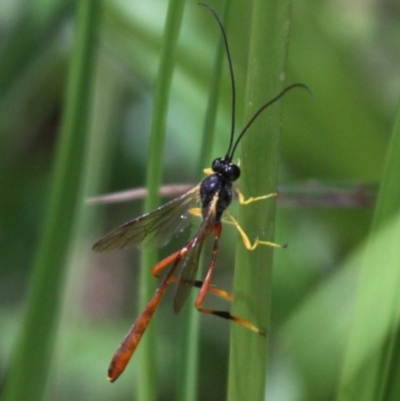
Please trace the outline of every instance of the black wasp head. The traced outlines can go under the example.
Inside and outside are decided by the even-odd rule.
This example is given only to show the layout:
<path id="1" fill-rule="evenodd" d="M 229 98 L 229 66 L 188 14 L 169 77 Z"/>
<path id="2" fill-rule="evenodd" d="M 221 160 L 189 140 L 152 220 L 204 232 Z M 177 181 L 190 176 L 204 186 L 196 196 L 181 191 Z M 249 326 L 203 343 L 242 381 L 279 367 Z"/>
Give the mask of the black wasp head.
<path id="1" fill-rule="evenodd" d="M 212 165 L 212 169 L 214 173 L 222 174 L 226 179 L 232 182 L 237 180 L 240 176 L 241 171 L 240 170 L 239 166 L 233 163 L 228 159 L 230 158 L 218 158 L 213 161 Z"/>

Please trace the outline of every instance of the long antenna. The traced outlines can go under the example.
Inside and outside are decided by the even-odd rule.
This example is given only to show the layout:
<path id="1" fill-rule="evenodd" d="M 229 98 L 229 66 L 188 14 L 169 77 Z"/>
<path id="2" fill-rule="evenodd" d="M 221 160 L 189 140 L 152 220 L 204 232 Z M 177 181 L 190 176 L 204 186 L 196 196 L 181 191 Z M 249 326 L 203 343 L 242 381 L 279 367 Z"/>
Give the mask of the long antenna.
<path id="1" fill-rule="evenodd" d="M 231 154 L 228 153 L 228 160 L 232 160 L 235 151 L 240 141 L 243 137 L 246 132 L 252 124 L 257 118 L 266 108 L 274 103 L 282 97 L 286 93 L 291 90 L 295 88 L 301 88 L 305 89 L 312 95 L 311 91 L 307 85 L 299 83 L 297 83 L 289 86 L 284 89 L 276 96 L 271 100 L 266 103 L 256 112 L 243 129 L 239 135 L 234 145 Z"/>
<path id="2" fill-rule="evenodd" d="M 223 38 L 225 46 L 228 62 L 230 74 L 232 91 L 232 109 L 231 126 L 231 130 L 230 141 L 227 153 L 226 154 L 226 159 L 228 156 L 231 152 L 231 150 L 233 143 L 235 128 L 236 101 L 236 94 L 234 74 L 232 61 L 229 49 L 226 33 L 221 21 L 218 16 L 216 12 L 213 8 L 206 4 L 202 3 L 198 3 L 198 5 L 204 6 L 210 11 L 211 11 L 215 18 L 220 28 Z"/>

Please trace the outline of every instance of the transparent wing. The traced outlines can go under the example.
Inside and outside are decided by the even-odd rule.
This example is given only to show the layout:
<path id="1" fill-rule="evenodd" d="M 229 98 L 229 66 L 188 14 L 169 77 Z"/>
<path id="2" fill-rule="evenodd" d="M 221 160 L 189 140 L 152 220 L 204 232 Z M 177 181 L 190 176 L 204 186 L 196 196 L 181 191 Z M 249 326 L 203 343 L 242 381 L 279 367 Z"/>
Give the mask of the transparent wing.
<path id="1" fill-rule="evenodd" d="M 106 235 L 93 245 L 93 250 L 97 252 L 109 251 L 117 249 L 124 249 L 154 242 L 158 246 L 162 246 L 169 242 L 169 241 L 174 234 L 181 231 L 190 223 L 192 215 L 188 211 L 199 202 L 199 191 L 200 185 L 198 185 L 179 197 L 174 199 L 151 212 L 145 214 L 118 227 Z"/>
<path id="2" fill-rule="evenodd" d="M 194 285 L 198 268 L 200 256 L 205 238 L 212 232 L 212 228 L 215 220 L 216 210 L 216 206 L 218 199 L 218 193 L 216 193 L 213 198 L 209 206 L 207 214 L 203 221 L 197 234 L 189 244 L 189 249 L 183 260 L 175 295 L 174 302 L 174 310 L 177 314 L 181 310 L 189 295 L 191 289 Z"/>

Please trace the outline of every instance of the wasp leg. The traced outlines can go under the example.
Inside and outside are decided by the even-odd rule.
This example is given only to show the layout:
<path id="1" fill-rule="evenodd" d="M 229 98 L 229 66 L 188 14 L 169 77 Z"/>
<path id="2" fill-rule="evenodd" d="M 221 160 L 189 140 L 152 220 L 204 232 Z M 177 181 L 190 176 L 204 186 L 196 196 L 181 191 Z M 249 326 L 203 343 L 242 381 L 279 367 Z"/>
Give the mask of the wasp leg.
<path id="1" fill-rule="evenodd" d="M 214 233 L 215 237 L 214 246 L 212 257 L 210 262 L 208 271 L 205 279 L 197 297 L 195 302 L 195 306 L 198 311 L 202 313 L 211 314 L 226 319 L 236 322 L 260 335 L 265 336 L 265 332 L 261 330 L 249 321 L 242 318 L 231 315 L 229 311 L 219 311 L 211 309 L 203 308 L 202 305 L 206 295 L 212 288 L 210 284 L 213 272 L 215 267 L 216 259 L 219 249 L 219 240 L 222 228 L 221 223 L 214 223 Z"/>
<path id="2" fill-rule="evenodd" d="M 162 279 L 166 277 L 158 273 L 164 269 L 175 260 L 180 255 L 182 251 L 177 251 L 162 261 L 155 265 L 151 271 L 151 274 L 157 278 Z M 229 301 L 233 301 L 233 295 L 230 293 L 224 290 L 211 285 L 209 291 L 215 295 L 220 297 Z M 200 289 L 203 285 L 203 281 L 196 280 L 193 285 L 195 287 Z M 170 283 L 179 283 L 179 278 L 174 276 L 169 279 Z"/>
<path id="3" fill-rule="evenodd" d="M 213 173 L 214 175 L 214 171 L 210 168 L 206 168 L 204 169 L 203 170 L 204 174 L 208 176 L 212 175 Z"/>
<path id="4" fill-rule="evenodd" d="M 187 251 L 187 246 L 178 251 L 157 263 L 153 270 L 160 271 L 172 263 L 174 263 L 171 269 L 157 289 L 153 297 L 149 302 L 140 316 L 136 320 L 130 329 L 123 341 L 114 355 L 108 370 L 108 380 L 113 382 L 122 374 L 130 360 L 151 320 L 151 319 L 159 304 L 168 286 L 173 280 L 173 276 L 179 265 L 182 259 L 185 255 Z"/>
<path id="5" fill-rule="evenodd" d="M 227 209 L 225 212 L 228 218 L 229 219 L 223 219 L 224 223 L 230 224 L 235 226 L 239 233 L 246 248 L 250 251 L 254 250 L 255 249 L 260 245 L 268 246 L 276 248 L 286 248 L 287 244 L 281 245 L 283 244 L 279 244 L 272 242 L 259 240 L 257 237 L 255 241 L 252 245 L 247 235 L 239 224 L 238 222 L 231 214 Z"/>
<path id="6" fill-rule="evenodd" d="M 189 208 L 189 213 L 193 215 L 194 216 L 198 217 L 202 217 L 201 209 L 199 208 L 191 208 L 190 210 Z"/>
<path id="7" fill-rule="evenodd" d="M 285 243 L 284 245 L 266 241 L 262 241 L 257 238 L 252 245 L 247 235 L 239 224 L 237 220 L 232 216 L 229 210 L 225 210 L 225 215 L 229 218 L 223 218 L 223 223 L 234 225 L 238 231 L 241 237 L 246 248 L 251 251 L 255 249 L 260 245 L 269 246 L 277 248 L 286 248 L 287 246 Z M 242 194 L 238 191 L 239 197 L 239 202 L 245 205 L 261 200 L 271 198 L 277 196 L 277 193 L 272 193 L 268 195 L 252 198 L 245 200 Z M 201 217 L 201 208 L 193 208 L 189 211 L 193 216 Z"/>
<path id="8" fill-rule="evenodd" d="M 238 195 L 238 199 L 239 203 L 243 205 L 247 205 L 257 201 L 269 199 L 278 196 L 278 193 L 276 192 L 271 193 L 266 195 L 255 197 L 251 197 L 247 199 L 245 199 L 244 195 L 241 193 L 239 189 L 235 188 L 235 192 L 236 191 Z"/>
<path id="9" fill-rule="evenodd" d="M 209 292 L 219 297 L 231 302 L 233 301 L 233 294 L 230 293 L 224 290 L 214 286 L 215 285 L 210 284 L 209 287 Z M 201 284 L 199 288 L 201 289 L 205 283 L 200 281 L 199 283 Z"/>

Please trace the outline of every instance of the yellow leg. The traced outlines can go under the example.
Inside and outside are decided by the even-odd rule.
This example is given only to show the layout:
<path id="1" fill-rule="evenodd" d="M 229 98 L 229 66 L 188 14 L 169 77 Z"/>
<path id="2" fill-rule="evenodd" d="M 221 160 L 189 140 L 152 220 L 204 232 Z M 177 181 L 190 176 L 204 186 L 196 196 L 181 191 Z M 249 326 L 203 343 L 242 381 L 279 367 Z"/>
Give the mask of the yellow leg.
<path id="1" fill-rule="evenodd" d="M 234 225 L 238 231 L 246 248 L 251 251 L 255 249 L 260 245 L 268 246 L 276 248 L 285 248 L 288 246 L 286 244 L 284 245 L 271 242 L 267 241 L 261 241 L 257 237 L 253 245 L 247 235 L 237 221 L 227 209 L 225 211 L 224 215 L 228 217 L 222 219 L 223 223 Z M 239 190 L 235 188 L 235 189 L 238 194 L 239 203 L 243 205 L 247 205 L 257 201 L 263 200 L 275 197 L 277 196 L 277 192 L 266 195 L 257 197 L 252 197 L 245 199 L 243 195 Z M 202 217 L 201 208 L 192 208 L 189 212 L 193 215 L 198 217 Z"/>
<path id="2" fill-rule="evenodd" d="M 238 231 L 246 248 L 250 251 L 254 250 L 255 249 L 260 245 L 268 246 L 276 248 L 286 248 L 287 244 L 283 245 L 267 241 L 262 241 L 257 238 L 256 239 L 253 245 L 251 243 L 247 235 L 241 227 L 237 221 L 231 214 L 228 210 L 225 213 L 229 219 L 223 219 L 223 222 L 229 224 L 234 225 Z"/>
<path id="3" fill-rule="evenodd" d="M 210 168 L 206 168 L 204 169 L 203 170 L 204 174 L 208 176 L 212 175 L 213 174 L 214 174 L 213 170 Z"/>
<path id="4" fill-rule="evenodd" d="M 190 214 L 197 217 L 202 217 L 201 209 L 199 208 L 191 208 L 189 211 Z"/>
<path id="5" fill-rule="evenodd" d="M 247 205 L 257 201 L 269 199 L 277 196 L 278 194 L 277 192 L 271 193 L 267 195 L 256 197 L 251 197 L 247 199 L 245 199 L 243 194 L 241 193 L 239 189 L 235 188 L 235 192 L 236 191 L 238 195 L 238 199 L 239 203 L 243 205 Z M 200 208 L 191 208 L 189 212 L 193 215 L 198 217 L 202 216 Z"/>
<path id="6" fill-rule="evenodd" d="M 235 192 L 236 191 L 238 195 L 238 199 L 239 203 L 243 205 L 247 205 L 257 201 L 263 200 L 275 197 L 279 194 L 277 192 L 271 193 L 267 195 L 256 197 L 251 197 L 247 199 L 245 199 L 243 194 L 241 193 L 239 189 L 235 188 Z"/>

